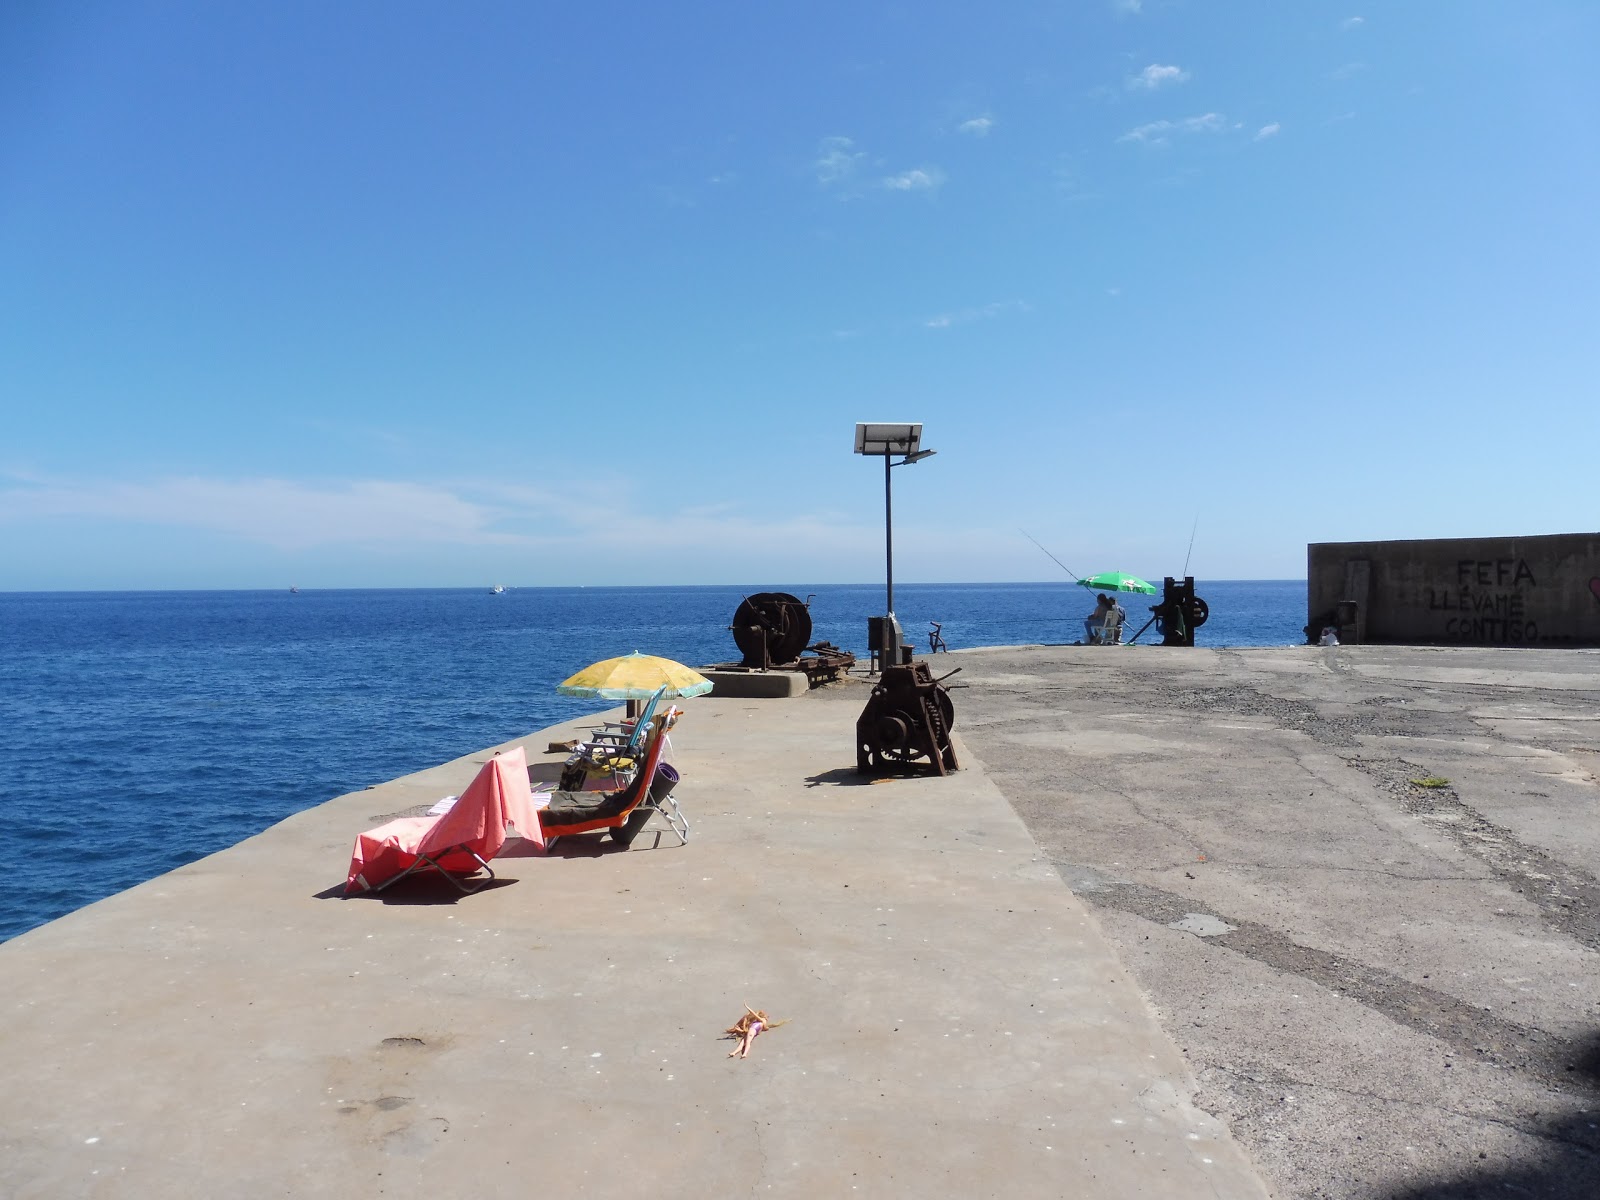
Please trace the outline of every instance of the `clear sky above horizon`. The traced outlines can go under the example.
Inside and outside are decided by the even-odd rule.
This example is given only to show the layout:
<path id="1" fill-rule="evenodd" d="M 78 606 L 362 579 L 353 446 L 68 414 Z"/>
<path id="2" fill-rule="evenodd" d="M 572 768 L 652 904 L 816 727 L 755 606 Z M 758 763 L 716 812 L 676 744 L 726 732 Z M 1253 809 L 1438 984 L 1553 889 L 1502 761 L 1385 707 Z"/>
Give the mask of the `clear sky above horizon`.
<path id="1" fill-rule="evenodd" d="M 871 582 L 883 577 L 883 467 L 850 453 L 856 421 L 920 421 L 937 458 L 893 472 L 897 582 L 1060 579 L 1027 531 L 1079 575 L 1116 568 L 1155 578 L 1183 570 L 1204 578 L 1301 578 L 1307 542 L 1595 530 L 1600 372 L 1600 5 L 1584 0 L 1348 3 L 1174 0 L 863 3 L 271 3 L 18 1 L 0 10 L 0 589 Z"/>

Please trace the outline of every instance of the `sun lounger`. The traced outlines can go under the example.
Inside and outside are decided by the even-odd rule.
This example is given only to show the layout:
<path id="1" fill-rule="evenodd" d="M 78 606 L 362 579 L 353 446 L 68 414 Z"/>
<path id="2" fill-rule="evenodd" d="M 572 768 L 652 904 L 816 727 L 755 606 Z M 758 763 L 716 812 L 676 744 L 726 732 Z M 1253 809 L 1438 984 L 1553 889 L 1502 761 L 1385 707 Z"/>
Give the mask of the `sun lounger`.
<path id="1" fill-rule="evenodd" d="M 549 804 L 538 811 L 547 845 L 562 836 L 609 830 L 613 840 L 623 845 L 629 845 L 654 813 L 661 813 L 683 845 L 687 842 L 689 827 L 671 793 L 677 781 L 677 772 L 661 761 L 668 729 L 679 713 L 674 708 L 652 721 L 640 767 L 628 786 L 610 791 L 561 790 L 552 793 Z"/>
<path id="2" fill-rule="evenodd" d="M 525 753 L 520 746 L 493 756 L 451 807 L 439 816 L 398 818 L 358 836 L 352 854 L 345 892 L 379 891 L 415 872 L 435 869 L 465 894 L 479 889 L 495 877 L 489 864 L 506 842 L 508 823 L 524 838 L 543 844 L 543 837 L 531 794 Z M 482 869 L 488 876 L 471 887 L 456 877 L 473 875 Z"/>

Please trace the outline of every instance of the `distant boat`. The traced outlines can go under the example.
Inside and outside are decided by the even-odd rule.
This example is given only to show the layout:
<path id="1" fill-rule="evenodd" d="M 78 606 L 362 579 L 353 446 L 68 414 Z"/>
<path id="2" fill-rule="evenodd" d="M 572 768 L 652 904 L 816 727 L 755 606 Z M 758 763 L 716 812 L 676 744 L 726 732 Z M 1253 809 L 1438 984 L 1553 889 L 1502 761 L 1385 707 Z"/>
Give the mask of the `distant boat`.
<path id="1" fill-rule="evenodd" d="M 296 586 L 292 585 L 289 590 L 291 594 L 298 594 L 300 589 Z"/>
<path id="2" fill-rule="evenodd" d="M 497 584 L 490 589 L 492 594 L 500 594 L 504 593 L 506 589 L 503 585 Z"/>

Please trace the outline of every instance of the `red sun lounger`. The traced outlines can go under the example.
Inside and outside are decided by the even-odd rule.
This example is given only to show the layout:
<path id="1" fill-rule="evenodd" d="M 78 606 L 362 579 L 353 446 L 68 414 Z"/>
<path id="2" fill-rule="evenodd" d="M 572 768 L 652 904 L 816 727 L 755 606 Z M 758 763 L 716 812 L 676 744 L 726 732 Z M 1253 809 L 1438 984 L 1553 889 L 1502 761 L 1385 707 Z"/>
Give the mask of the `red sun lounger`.
<path id="1" fill-rule="evenodd" d="M 521 836 L 542 845 L 543 838 L 533 803 L 524 749 L 517 747 L 492 757 L 448 811 L 436 817 L 399 818 L 359 835 L 354 846 L 345 892 L 379 891 L 414 871 L 437 870 L 463 892 L 476 891 L 495 877 L 488 863 L 499 853 L 507 838 L 506 826 L 510 822 Z M 455 876 L 472 874 L 482 869 L 489 877 L 470 888 Z"/>

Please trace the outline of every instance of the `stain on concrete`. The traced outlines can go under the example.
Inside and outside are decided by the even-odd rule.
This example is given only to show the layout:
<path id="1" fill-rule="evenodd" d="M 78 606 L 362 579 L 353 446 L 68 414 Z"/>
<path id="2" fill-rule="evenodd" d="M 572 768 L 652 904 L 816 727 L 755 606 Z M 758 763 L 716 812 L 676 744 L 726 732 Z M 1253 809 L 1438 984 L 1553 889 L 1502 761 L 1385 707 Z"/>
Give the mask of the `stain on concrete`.
<path id="1" fill-rule="evenodd" d="M 1415 815 L 1455 842 L 1462 850 L 1483 862 L 1495 875 L 1538 908 L 1544 920 L 1560 932 L 1591 949 L 1600 950 L 1600 883 L 1592 874 L 1518 840 L 1509 830 L 1488 820 L 1465 803 L 1452 786 L 1422 787 L 1413 781 L 1432 775 L 1428 770 L 1403 758 L 1347 758 L 1348 765 L 1366 774 L 1397 799 L 1403 811 Z"/>

